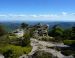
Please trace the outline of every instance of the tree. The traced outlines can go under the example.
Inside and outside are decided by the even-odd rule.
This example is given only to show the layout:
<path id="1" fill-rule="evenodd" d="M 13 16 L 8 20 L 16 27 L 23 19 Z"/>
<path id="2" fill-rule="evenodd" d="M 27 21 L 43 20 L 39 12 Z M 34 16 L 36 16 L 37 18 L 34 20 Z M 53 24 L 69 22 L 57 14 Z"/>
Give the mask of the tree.
<path id="1" fill-rule="evenodd" d="M 30 37 L 34 37 L 33 36 L 35 29 L 33 28 L 32 27 L 29 31 Z"/>
<path id="2" fill-rule="evenodd" d="M 0 36 L 4 35 L 6 32 L 3 25 L 0 25 Z"/>
<path id="3" fill-rule="evenodd" d="M 64 40 L 68 39 L 68 40 L 71 38 L 71 34 L 72 30 L 70 29 L 66 29 L 65 31 L 64 29 L 63 36 Z"/>
<path id="4" fill-rule="evenodd" d="M 55 25 L 53 26 L 51 31 L 49 31 L 49 35 L 54 37 L 58 36 L 62 36 L 63 35 L 63 31 L 64 31 L 59 25 Z"/>
<path id="5" fill-rule="evenodd" d="M 63 35 L 64 39 L 73 40 L 75 40 L 75 27 L 73 27 L 65 30 Z"/>
<path id="6" fill-rule="evenodd" d="M 22 23 L 21 25 L 21 29 L 22 27 L 23 29 L 27 27 L 29 25 L 25 23 Z"/>
<path id="7" fill-rule="evenodd" d="M 26 33 L 25 33 L 22 40 L 21 41 L 21 46 L 25 46 L 30 45 L 30 33 L 28 32 Z"/>
<path id="8" fill-rule="evenodd" d="M 74 40 L 75 40 L 75 27 L 72 27 L 71 35 L 71 39 Z"/>
<path id="9" fill-rule="evenodd" d="M 55 38 L 54 42 L 55 41 L 58 41 L 56 42 L 61 41 L 63 40 L 62 35 L 63 37 L 63 30 L 64 32 L 63 27 L 62 29 L 59 25 L 55 25 L 52 27 L 52 31 L 51 29 L 48 34 L 50 35 L 48 36 L 51 36 Z"/>

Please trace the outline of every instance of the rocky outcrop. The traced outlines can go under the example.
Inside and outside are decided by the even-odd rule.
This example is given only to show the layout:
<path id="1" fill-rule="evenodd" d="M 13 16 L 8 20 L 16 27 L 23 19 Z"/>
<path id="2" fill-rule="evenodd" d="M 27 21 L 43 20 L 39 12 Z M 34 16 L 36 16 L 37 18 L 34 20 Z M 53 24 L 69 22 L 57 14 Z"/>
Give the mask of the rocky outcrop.
<path id="1" fill-rule="evenodd" d="M 47 48 L 47 46 L 52 47 L 52 46 L 56 46 L 57 45 L 53 43 L 42 41 L 41 41 L 31 38 L 31 45 L 33 48 L 31 52 L 27 55 L 23 55 L 19 58 L 23 58 L 23 57 L 26 58 L 34 58 L 32 56 L 38 51 L 42 51 L 47 52 L 51 54 L 55 57 L 60 58 L 74 58 L 71 56 L 64 56 L 61 52 L 54 49 Z M 64 46 L 64 44 L 57 44 L 59 46 Z M 24 57 L 24 56 L 25 56 L 26 57 Z"/>

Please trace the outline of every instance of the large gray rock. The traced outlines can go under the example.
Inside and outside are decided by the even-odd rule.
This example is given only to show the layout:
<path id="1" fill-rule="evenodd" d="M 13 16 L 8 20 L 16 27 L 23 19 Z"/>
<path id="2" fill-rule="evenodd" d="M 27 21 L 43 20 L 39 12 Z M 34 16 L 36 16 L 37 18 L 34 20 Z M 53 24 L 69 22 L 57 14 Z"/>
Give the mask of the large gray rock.
<path id="1" fill-rule="evenodd" d="M 0 53 L 0 58 L 4 58 L 5 57 L 1 54 Z"/>

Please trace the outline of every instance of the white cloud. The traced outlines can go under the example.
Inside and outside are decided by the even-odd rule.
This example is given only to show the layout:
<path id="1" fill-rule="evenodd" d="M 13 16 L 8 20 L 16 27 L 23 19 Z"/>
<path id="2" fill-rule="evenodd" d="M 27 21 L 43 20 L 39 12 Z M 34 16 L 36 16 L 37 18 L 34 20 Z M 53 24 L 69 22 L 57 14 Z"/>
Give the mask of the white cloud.
<path id="1" fill-rule="evenodd" d="M 67 12 L 62 12 L 62 15 L 67 15 Z"/>
<path id="2" fill-rule="evenodd" d="M 4 20 L 3 21 L 5 20 L 5 21 L 9 21 L 7 19 L 9 19 L 10 21 L 16 21 L 16 20 L 20 20 L 21 21 L 21 20 L 26 20 L 27 21 L 27 20 L 30 20 L 31 21 L 31 20 L 34 20 L 34 21 L 75 21 L 75 13 L 67 13 L 67 12 L 62 12 L 60 14 L 30 14 L 30 15 L 26 15 L 26 14 L 0 14 L 0 21 Z M 30 19 L 32 19 L 30 20 Z"/>
<path id="3" fill-rule="evenodd" d="M 39 16 L 34 14 L 32 15 L 28 15 L 29 17 L 36 18 Z"/>
<path id="4" fill-rule="evenodd" d="M 8 15 L 0 14 L 0 17 L 4 17 Z"/>

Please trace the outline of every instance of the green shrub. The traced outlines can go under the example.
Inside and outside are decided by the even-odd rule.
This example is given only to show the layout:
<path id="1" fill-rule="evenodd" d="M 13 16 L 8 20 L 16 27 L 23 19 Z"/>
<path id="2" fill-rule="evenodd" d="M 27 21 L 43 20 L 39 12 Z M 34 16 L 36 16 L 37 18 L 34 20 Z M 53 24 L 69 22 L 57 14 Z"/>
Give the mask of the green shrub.
<path id="1" fill-rule="evenodd" d="M 27 33 L 25 33 L 23 37 L 23 40 L 21 40 L 21 46 L 25 46 L 30 45 L 30 36 L 29 32 Z"/>
<path id="2" fill-rule="evenodd" d="M 65 50 L 61 52 L 63 54 L 67 56 L 74 54 L 73 53 L 73 51 L 71 50 Z"/>
<path id="3" fill-rule="evenodd" d="M 63 43 L 68 45 L 72 45 L 75 44 L 75 40 L 64 40 Z"/>
<path id="4" fill-rule="evenodd" d="M 0 53 L 3 54 L 4 54 L 5 58 L 17 58 L 22 55 L 24 54 L 28 54 L 31 50 L 32 49 L 31 46 L 28 46 L 24 47 L 12 45 L 7 45 L 9 46 L 1 47 L 0 48 Z"/>
<path id="5" fill-rule="evenodd" d="M 7 33 L 5 29 L 5 26 L 1 24 L 0 25 L 0 36 L 2 36 L 6 34 Z"/>

